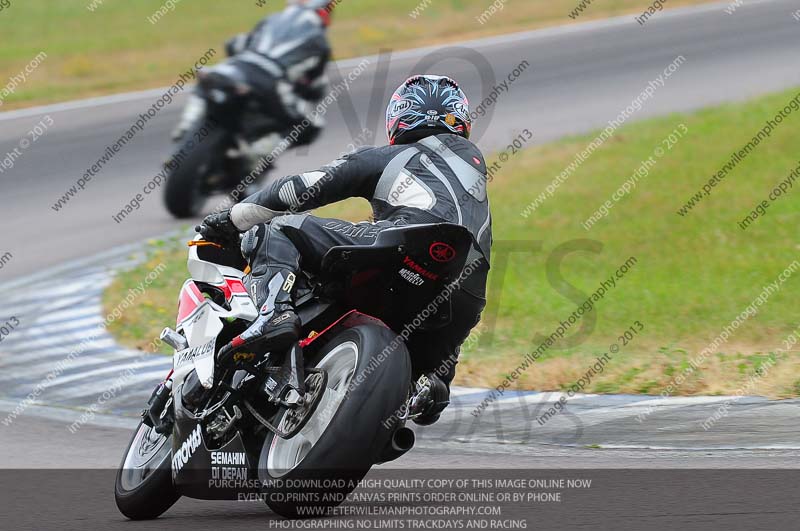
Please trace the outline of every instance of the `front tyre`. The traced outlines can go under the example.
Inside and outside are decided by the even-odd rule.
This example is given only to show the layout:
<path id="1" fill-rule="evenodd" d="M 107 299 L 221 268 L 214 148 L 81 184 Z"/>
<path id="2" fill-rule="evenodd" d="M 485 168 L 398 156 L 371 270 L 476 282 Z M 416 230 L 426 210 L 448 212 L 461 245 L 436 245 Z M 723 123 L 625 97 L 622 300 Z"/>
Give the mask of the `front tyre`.
<path id="1" fill-rule="evenodd" d="M 115 499 L 118 508 L 123 515 L 133 520 L 141 520 L 157 518 L 172 506 L 180 497 L 172 484 L 170 459 L 171 453 L 170 438 L 159 434 L 151 427 L 140 423 L 128 447 L 116 477 L 115 490 Z"/>
<path id="2" fill-rule="evenodd" d="M 375 325 L 362 325 L 344 331 L 331 339 L 315 359 L 313 366 L 328 373 L 326 389 L 311 417 L 300 432 L 288 441 L 269 433 L 263 445 L 259 463 L 260 479 L 265 486 L 264 498 L 268 506 L 278 514 L 289 518 L 321 516 L 330 508 L 340 505 L 366 474 L 389 442 L 392 432 L 382 424 L 397 412 L 406 400 L 411 376 L 411 365 L 407 349 L 401 341 L 394 350 L 388 347 L 398 337 L 387 328 Z M 280 429 L 286 419 L 285 415 L 280 420 Z"/>
<path id="3" fill-rule="evenodd" d="M 205 189 L 208 179 L 220 158 L 224 156 L 223 151 L 227 134 L 222 128 L 217 127 L 208 120 L 204 120 L 184 134 L 177 151 L 165 165 L 168 171 L 164 191 L 165 206 L 172 215 L 179 219 L 194 217 L 200 213 L 206 201 L 207 193 Z"/>

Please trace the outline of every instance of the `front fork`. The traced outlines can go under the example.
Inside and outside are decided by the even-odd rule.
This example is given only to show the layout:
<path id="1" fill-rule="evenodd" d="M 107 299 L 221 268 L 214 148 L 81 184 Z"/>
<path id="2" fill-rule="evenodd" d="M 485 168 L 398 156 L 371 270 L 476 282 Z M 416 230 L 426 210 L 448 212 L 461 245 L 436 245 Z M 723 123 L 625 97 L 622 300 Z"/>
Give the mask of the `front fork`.
<path id="1" fill-rule="evenodd" d="M 167 405 L 172 396 L 172 390 L 173 384 L 172 379 L 169 378 L 157 386 L 148 401 L 147 406 L 142 413 L 143 423 L 152 428 L 158 433 L 165 436 L 171 432 L 174 421 L 169 416 L 164 414 L 168 410 Z"/>

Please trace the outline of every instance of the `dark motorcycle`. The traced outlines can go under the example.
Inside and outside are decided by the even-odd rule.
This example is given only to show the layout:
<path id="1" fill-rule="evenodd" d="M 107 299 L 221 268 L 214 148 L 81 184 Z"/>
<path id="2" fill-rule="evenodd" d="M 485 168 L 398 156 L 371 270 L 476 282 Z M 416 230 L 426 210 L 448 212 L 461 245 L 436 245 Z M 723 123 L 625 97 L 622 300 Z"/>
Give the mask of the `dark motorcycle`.
<path id="1" fill-rule="evenodd" d="M 118 509 L 130 519 L 156 518 L 183 496 L 204 499 L 263 499 L 272 510 L 286 517 L 322 516 L 328 509 L 341 504 L 373 465 L 399 458 L 414 445 L 414 433 L 405 423 L 419 414 L 414 409 L 431 391 L 424 378 L 412 383 L 414 371 L 409 353 L 398 335 L 425 308 L 437 302 L 436 312 L 419 327 L 432 330 L 449 322 L 449 285 L 461 275 L 473 239 L 464 227 L 445 223 L 383 230 L 372 246 L 335 247 L 325 255 L 319 274 L 302 273 L 296 281 L 296 306 L 305 337 L 286 351 L 259 352 L 248 349 L 229 351 L 223 348 L 257 316 L 257 310 L 242 282 L 245 266 L 239 253 L 198 239 L 190 243 L 188 268 L 192 276 L 181 289 L 176 330 L 165 329 L 161 338 L 175 348 L 173 370 L 154 391 L 118 471 L 115 492 Z"/>
<path id="2" fill-rule="evenodd" d="M 245 152 L 249 146 L 247 140 L 254 137 L 254 132 L 278 131 L 282 126 L 269 118 L 258 98 L 253 97 L 253 88 L 235 71 L 226 74 L 213 70 L 198 74 L 198 84 L 184 111 L 182 121 L 173 136 L 176 142 L 176 150 L 165 163 L 166 177 L 164 192 L 165 205 L 171 214 L 178 218 L 186 218 L 199 215 L 209 195 L 216 193 L 230 193 L 238 187 L 243 189 L 254 186 L 258 180 L 262 180 L 271 167 L 271 163 L 264 163 L 253 182 L 241 182 L 251 171 Z M 248 194 L 238 193 L 240 199 Z"/>

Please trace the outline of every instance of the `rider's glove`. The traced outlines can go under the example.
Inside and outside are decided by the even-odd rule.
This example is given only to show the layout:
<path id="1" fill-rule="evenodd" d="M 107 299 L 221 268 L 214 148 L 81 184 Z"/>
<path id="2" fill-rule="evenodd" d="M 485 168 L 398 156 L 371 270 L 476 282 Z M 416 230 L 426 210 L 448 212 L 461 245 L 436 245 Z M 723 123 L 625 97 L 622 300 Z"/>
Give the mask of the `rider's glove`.
<path id="1" fill-rule="evenodd" d="M 239 245 L 240 239 L 240 231 L 231 220 L 230 215 L 230 210 L 225 210 L 219 213 L 208 215 L 201 224 L 194 229 L 202 235 L 205 240 L 219 244 L 225 247 L 235 247 Z"/>

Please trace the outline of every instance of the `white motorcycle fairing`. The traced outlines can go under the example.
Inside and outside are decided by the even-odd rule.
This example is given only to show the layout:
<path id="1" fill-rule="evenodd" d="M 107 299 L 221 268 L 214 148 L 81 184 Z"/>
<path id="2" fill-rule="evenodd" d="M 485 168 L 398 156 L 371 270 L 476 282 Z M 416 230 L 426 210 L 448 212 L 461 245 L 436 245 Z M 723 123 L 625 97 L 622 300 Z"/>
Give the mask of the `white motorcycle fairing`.
<path id="1" fill-rule="evenodd" d="M 201 260 L 198 256 L 197 246 L 193 246 L 189 251 L 188 268 L 193 278 L 184 283 L 179 296 L 179 307 L 176 331 L 184 336 L 188 343 L 188 348 L 174 352 L 172 380 L 174 384 L 181 384 L 194 368 L 202 387 L 211 388 L 213 384 L 217 336 L 223 331 L 223 319 L 240 319 L 252 321 L 258 316 L 258 311 L 243 283 L 244 273 L 237 269 Z M 222 306 L 205 296 L 197 286 L 198 281 L 218 288 L 224 294 L 228 308 Z"/>

